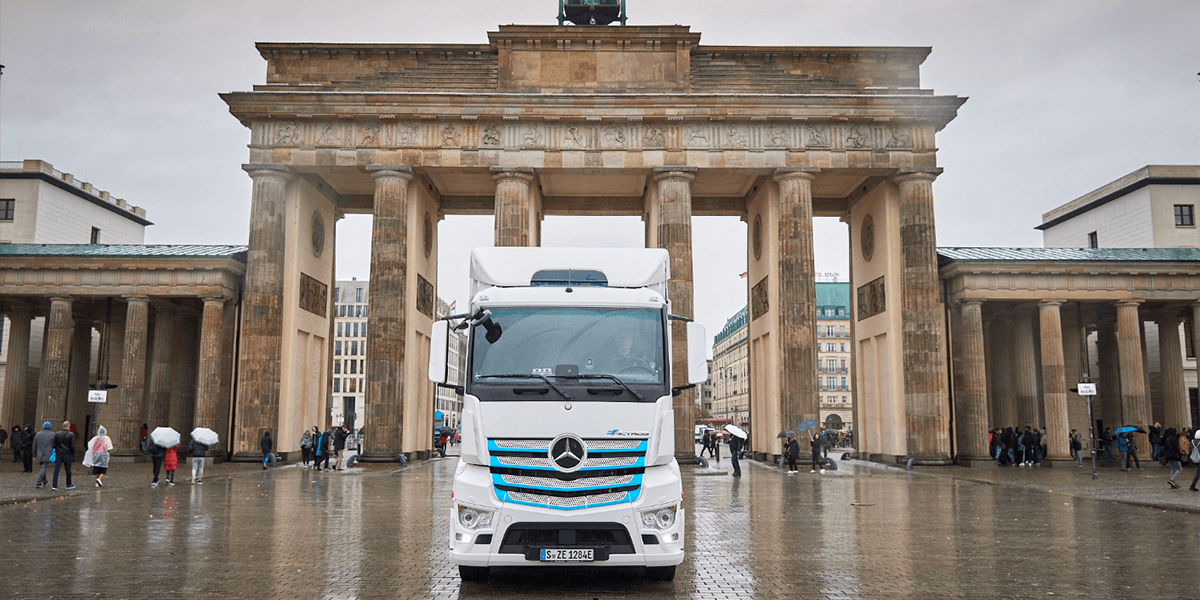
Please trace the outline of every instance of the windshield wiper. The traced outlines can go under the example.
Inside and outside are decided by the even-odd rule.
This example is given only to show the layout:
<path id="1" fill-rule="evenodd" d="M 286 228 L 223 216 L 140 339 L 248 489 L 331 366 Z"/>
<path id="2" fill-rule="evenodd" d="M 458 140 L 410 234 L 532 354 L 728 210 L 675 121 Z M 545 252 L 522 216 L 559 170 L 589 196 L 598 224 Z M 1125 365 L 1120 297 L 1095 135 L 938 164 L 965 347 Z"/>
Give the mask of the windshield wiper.
<path id="1" fill-rule="evenodd" d="M 605 379 L 615 381 L 640 401 L 645 401 L 644 397 L 627 385 L 624 381 L 617 377 L 609 374 L 580 374 L 578 375 L 569 375 L 555 376 L 570 379 Z"/>
<path id="2" fill-rule="evenodd" d="M 545 376 L 540 374 L 497 374 L 495 375 L 478 375 L 476 379 L 494 378 L 517 379 L 539 379 L 545 382 L 565 399 L 569 400 L 572 398 L 559 388 Z"/>

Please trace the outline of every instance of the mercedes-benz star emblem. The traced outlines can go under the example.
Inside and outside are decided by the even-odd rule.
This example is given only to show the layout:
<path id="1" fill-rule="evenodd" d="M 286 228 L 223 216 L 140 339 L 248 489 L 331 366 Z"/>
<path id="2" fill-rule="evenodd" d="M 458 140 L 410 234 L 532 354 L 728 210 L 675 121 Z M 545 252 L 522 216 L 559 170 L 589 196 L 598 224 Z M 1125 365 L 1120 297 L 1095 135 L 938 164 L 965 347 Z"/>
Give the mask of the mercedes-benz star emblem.
<path id="1" fill-rule="evenodd" d="M 562 472 L 574 472 L 584 465 L 587 453 L 586 446 L 581 438 L 573 434 L 563 434 L 554 439 L 550 445 L 548 455 L 551 462 L 556 469 Z"/>

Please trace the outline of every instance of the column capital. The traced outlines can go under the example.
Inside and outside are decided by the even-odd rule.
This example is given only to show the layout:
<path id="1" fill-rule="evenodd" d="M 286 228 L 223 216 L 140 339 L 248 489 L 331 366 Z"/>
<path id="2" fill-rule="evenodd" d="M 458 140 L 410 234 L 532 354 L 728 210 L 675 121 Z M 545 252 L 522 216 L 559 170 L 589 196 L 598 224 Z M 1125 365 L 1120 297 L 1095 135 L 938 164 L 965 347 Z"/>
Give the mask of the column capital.
<path id="1" fill-rule="evenodd" d="M 1200 311 L 1200 299 L 1199 299 L 1192 301 L 1191 306 L 1194 311 Z"/>
<path id="2" fill-rule="evenodd" d="M 974 307 L 981 307 L 984 302 L 983 300 L 975 299 L 964 299 L 959 301 L 960 308 L 964 308 L 969 306 Z"/>
<path id="3" fill-rule="evenodd" d="M 652 168 L 653 177 L 656 182 L 666 180 L 685 181 L 689 182 L 693 180 L 699 167 L 677 165 L 679 166 L 661 166 Z"/>
<path id="4" fill-rule="evenodd" d="M 150 301 L 149 297 L 145 296 L 137 296 L 132 295 L 128 296 L 123 296 L 123 298 L 127 304 L 134 303 L 140 303 L 144 304 L 149 305 Z"/>
<path id="5" fill-rule="evenodd" d="M 226 298 L 218 296 L 219 297 L 205 297 L 201 298 L 201 299 L 205 305 L 214 304 L 223 306 L 227 302 Z"/>
<path id="6" fill-rule="evenodd" d="M 49 298 L 52 303 L 57 302 L 73 302 L 74 298 L 68 295 L 56 295 Z"/>
<path id="7" fill-rule="evenodd" d="M 1063 303 L 1062 301 L 1054 300 L 1043 300 L 1038 302 L 1038 307 L 1060 307 Z"/>
<path id="8" fill-rule="evenodd" d="M 406 182 L 411 180 L 414 176 L 411 165 L 396 165 L 370 164 L 366 166 L 366 171 L 377 181 L 384 179 L 399 179 Z"/>
<path id="9" fill-rule="evenodd" d="M 243 164 L 242 169 L 247 172 L 252 179 L 267 178 L 278 178 L 285 182 L 290 181 L 293 177 L 288 166 L 281 164 Z"/>
<path id="10" fill-rule="evenodd" d="M 1114 307 L 1121 308 L 1138 308 L 1142 304 L 1143 300 L 1121 300 L 1119 301 L 1115 301 L 1112 303 Z"/>
<path id="11" fill-rule="evenodd" d="M 898 174 L 893 177 L 893 181 L 897 184 L 901 184 L 911 182 L 932 182 L 944 171 L 941 167 L 924 169 L 910 168 L 904 168 L 898 169 Z"/>
<path id="12" fill-rule="evenodd" d="M 493 180 L 497 182 L 508 180 L 516 180 L 531 184 L 534 178 L 534 170 L 530 167 L 491 167 L 490 170 Z"/>
<path id="13" fill-rule="evenodd" d="M 820 167 L 787 167 L 775 169 L 772 175 L 772 179 L 778 183 L 789 180 L 800 179 L 804 179 L 811 182 L 820 171 Z"/>

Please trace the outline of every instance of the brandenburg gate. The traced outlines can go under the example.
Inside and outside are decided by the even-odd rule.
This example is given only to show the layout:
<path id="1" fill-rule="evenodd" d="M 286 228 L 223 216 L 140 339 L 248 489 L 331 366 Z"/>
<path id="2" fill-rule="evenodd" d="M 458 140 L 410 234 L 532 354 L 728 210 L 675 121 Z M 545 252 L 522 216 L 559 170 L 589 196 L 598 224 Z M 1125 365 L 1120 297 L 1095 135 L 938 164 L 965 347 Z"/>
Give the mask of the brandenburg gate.
<path id="1" fill-rule="evenodd" d="M 752 444 L 757 451 L 776 448 L 775 433 L 818 415 L 813 217 L 838 217 L 850 227 L 858 397 L 865 420 L 859 451 L 916 458 L 921 464 L 947 464 L 951 459 L 945 320 L 938 275 L 932 184 L 938 175 L 936 134 L 952 120 L 965 99 L 920 88 L 919 70 L 929 47 L 708 46 L 686 26 L 506 26 L 498 27 L 483 44 L 418 44 L 258 43 L 267 65 L 265 82 L 250 91 L 221 94 L 232 114 L 250 130 L 248 172 L 253 185 L 233 451 L 253 455 L 263 428 L 278 431 L 280 450 L 295 449 L 299 433 L 327 411 L 336 222 L 347 214 L 373 214 L 364 422 L 365 460 L 386 460 L 431 449 L 432 387 L 424 375 L 437 281 L 437 223 L 447 214 L 494 214 L 496 245 L 538 246 L 544 215 L 635 215 L 644 219 L 646 245 L 668 249 L 672 258 L 669 292 L 677 315 L 693 315 L 693 255 L 692 216 L 736 216 L 748 223 Z M 695 408 L 686 394 L 676 398 L 676 448 L 690 457 Z M 676 373 L 686 372 L 683 328 L 674 331 Z"/>

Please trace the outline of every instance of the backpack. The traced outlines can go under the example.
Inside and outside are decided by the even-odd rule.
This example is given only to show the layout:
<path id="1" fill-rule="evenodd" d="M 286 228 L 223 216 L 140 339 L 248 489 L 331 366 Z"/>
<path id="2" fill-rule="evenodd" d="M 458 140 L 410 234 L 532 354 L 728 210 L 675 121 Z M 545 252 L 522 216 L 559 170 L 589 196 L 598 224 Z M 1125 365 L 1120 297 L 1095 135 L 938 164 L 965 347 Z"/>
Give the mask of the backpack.
<path id="1" fill-rule="evenodd" d="M 1178 435 L 1178 448 L 1180 456 L 1188 456 L 1191 451 L 1191 445 L 1189 440 L 1186 435 Z"/>

